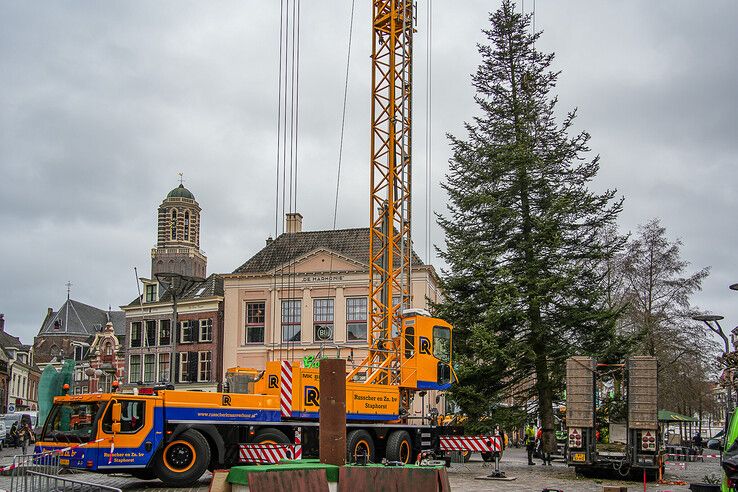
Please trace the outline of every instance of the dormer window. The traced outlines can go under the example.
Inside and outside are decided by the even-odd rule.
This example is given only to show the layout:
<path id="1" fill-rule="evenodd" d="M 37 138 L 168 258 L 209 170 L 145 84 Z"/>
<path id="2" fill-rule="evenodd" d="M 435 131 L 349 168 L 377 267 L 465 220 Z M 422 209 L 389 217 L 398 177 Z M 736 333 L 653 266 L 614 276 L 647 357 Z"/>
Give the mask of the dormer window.
<path id="1" fill-rule="evenodd" d="M 62 325 L 62 324 L 61 320 L 58 319 L 54 321 L 53 325 L 53 329 L 56 330 L 60 330 Z"/>
<path id="2" fill-rule="evenodd" d="M 157 291 L 157 285 L 155 284 L 146 284 L 145 287 L 145 302 L 155 302 L 158 300 Z"/>

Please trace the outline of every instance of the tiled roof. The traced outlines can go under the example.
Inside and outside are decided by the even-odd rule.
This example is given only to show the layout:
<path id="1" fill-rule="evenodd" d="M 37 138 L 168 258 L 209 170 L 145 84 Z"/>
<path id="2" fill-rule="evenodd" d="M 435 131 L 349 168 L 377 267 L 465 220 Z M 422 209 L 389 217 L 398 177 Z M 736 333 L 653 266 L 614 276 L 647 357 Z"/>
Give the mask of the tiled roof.
<path id="1" fill-rule="evenodd" d="M 92 335 L 104 327 L 109 319 L 113 323 L 116 334 L 125 334 L 125 314 L 121 311 L 109 311 L 97 308 L 74 300 L 68 299 L 60 309 L 51 313 L 40 330 L 38 335 Z"/>
<path id="2" fill-rule="evenodd" d="M 368 267 L 369 261 L 369 228 L 354 228 L 323 231 L 311 231 L 282 234 L 266 246 L 233 272 L 234 274 L 247 273 L 262 273 L 271 271 L 313 251 L 321 249 L 329 250 L 358 262 Z M 419 257 L 413 252 L 413 265 L 423 265 Z"/>
<path id="3" fill-rule="evenodd" d="M 223 278 L 216 274 L 212 274 L 201 282 L 195 282 L 187 286 L 185 292 L 176 298 L 178 302 L 182 301 L 219 296 L 224 296 L 223 282 Z M 171 291 L 165 290 L 157 302 L 171 302 L 172 298 Z M 135 307 L 140 305 L 140 298 L 136 296 L 126 307 Z M 145 302 L 143 304 L 151 304 Z"/>
<path id="4" fill-rule="evenodd" d="M 8 333 L 4 331 L 0 331 L 0 347 L 7 348 L 15 348 L 20 350 L 24 350 L 24 346 L 18 337 L 13 336 Z"/>

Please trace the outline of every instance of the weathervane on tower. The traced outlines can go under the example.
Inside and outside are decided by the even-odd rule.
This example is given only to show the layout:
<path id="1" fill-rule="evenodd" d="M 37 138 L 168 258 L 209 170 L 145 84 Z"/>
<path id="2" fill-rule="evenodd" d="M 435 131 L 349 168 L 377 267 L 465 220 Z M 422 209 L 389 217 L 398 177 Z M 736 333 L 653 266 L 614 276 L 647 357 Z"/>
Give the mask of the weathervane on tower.
<path id="1" fill-rule="evenodd" d="M 179 172 L 178 175 L 179 175 L 180 185 L 183 185 L 183 181 L 184 181 L 183 177 L 183 173 L 181 172 Z"/>

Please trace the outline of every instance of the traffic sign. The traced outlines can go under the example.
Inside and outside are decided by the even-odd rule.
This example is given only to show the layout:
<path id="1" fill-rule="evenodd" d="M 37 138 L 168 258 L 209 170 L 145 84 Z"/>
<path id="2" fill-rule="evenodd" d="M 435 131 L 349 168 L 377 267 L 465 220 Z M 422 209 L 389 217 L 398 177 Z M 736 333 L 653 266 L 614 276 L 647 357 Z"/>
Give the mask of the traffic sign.
<path id="1" fill-rule="evenodd" d="M 14 413 L 16 410 L 15 404 L 11 402 L 10 404 L 9 402 L 7 409 L 9 414 L 10 413 Z"/>

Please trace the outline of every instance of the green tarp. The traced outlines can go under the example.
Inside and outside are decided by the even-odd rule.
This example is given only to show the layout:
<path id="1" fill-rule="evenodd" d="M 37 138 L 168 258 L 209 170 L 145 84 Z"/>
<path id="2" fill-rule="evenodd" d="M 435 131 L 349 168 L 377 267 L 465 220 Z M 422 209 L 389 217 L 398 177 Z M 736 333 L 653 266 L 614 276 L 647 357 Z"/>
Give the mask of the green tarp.
<path id="1" fill-rule="evenodd" d="M 291 470 L 306 470 L 325 469 L 328 482 L 338 482 L 339 466 L 324 464 L 305 460 L 301 463 L 300 461 L 287 463 L 276 465 L 258 465 L 236 466 L 231 468 L 227 480 L 228 482 L 233 484 L 248 485 L 248 473 L 263 473 L 284 471 Z"/>
<path id="2" fill-rule="evenodd" d="M 674 412 L 666 410 L 658 410 L 658 422 L 694 422 L 698 421 L 694 418 Z"/>
<path id="3" fill-rule="evenodd" d="M 50 364 L 46 366 L 41 376 L 38 388 L 38 402 L 39 406 L 38 425 L 40 428 L 44 423 L 52 406 L 54 397 L 63 395 L 63 385 L 66 383 L 72 387 L 75 364 L 75 360 L 67 359 L 63 364 L 60 373 Z"/>

